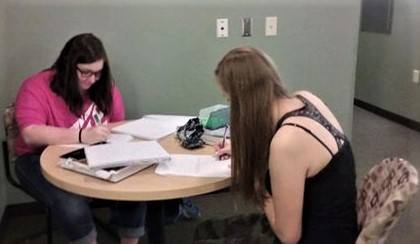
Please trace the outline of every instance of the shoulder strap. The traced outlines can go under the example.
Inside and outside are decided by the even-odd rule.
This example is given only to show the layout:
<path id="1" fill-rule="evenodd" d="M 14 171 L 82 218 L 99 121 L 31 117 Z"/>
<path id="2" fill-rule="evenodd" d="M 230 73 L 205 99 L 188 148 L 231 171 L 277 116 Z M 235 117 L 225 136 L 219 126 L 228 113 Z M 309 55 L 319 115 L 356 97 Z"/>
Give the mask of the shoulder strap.
<path id="1" fill-rule="evenodd" d="M 285 120 L 290 117 L 296 116 L 297 115 L 302 111 L 306 109 L 307 105 L 308 104 L 304 103 L 304 106 L 295 110 L 290 111 L 286 113 L 281 117 L 277 123 L 276 129 L 278 130 L 282 125 Z"/>
<path id="2" fill-rule="evenodd" d="M 302 101 L 306 106 L 307 110 L 302 113 L 298 115 L 310 118 L 316 121 L 324 127 L 334 138 L 339 149 L 344 142 L 346 138 L 344 134 L 340 131 L 329 121 L 322 114 L 314 104 L 309 100 L 305 97 L 297 93 L 296 97 Z"/>
<path id="3" fill-rule="evenodd" d="M 294 123 L 285 123 L 280 126 L 280 127 L 283 126 L 287 125 L 290 126 L 294 126 L 300 128 L 311 135 L 313 137 L 322 145 L 323 145 L 326 150 L 332 155 L 330 156 L 334 156 L 334 155 L 330 148 L 327 148 L 329 147 L 314 134 L 308 129 L 298 124 Z"/>

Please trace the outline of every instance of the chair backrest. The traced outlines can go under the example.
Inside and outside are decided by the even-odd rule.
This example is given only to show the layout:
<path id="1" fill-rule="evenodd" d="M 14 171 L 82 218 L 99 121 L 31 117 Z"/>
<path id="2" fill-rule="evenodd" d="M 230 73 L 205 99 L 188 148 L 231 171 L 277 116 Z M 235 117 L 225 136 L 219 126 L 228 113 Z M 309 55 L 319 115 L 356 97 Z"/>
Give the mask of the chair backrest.
<path id="1" fill-rule="evenodd" d="M 15 107 L 13 103 L 7 106 L 3 114 L 4 126 L 6 138 L 6 141 L 2 141 L 2 145 L 4 162 L 4 166 L 6 177 L 9 183 L 16 187 L 21 189 L 25 191 L 18 182 L 12 170 L 11 163 L 14 162 L 17 157 L 14 147 L 15 141 L 19 134 L 19 132 L 15 117 Z"/>
<path id="2" fill-rule="evenodd" d="M 14 145 L 15 141 L 18 136 L 19 132 L 15 117 L 15 107 L 14 103 L 13 103 L 6 107 L 6 108 L 3 114 L 4 126 L 7 145 L 7 149 L 8 157 L 9 162 L 13 162 L 16 158 L 15 150 L 14 149 Z"/>
<path id="3" fill-rule="evenodd" d="M 4 111 L 3 116 L 4 125 L 6 140 L 2 142 L 4 158 L 5 162 L 4 161 L 5 171 L 6 177 L 10 184 L 20 189 L 29 195 L 33 197 L 31 193 L 22 187 L 12 172 L 10 165 L 17 157 L 14 147 L 15 141 L 19 135 L 19 131 L 16 120 L 15 115 L 15 103 L 9 104 Z M 52 223 L 51 210 L 46 206 L 47 228 L 47 244 L 53 244 L 52 231 Z"/>
<path id="4" fill-rule="evenodd" d="M 372 167 L 364 179 L 358 193 L 357 202 L 358 223 L 361 230 L 357 240 L 355 244 L 364 244 L 383 243 L 387 237 L 390 231 L 396 223 L 406 205 L 417 190 L 418 184 L 418 177 L 417 170 L 406 160 L 399 158 L 387 158 Z"/>

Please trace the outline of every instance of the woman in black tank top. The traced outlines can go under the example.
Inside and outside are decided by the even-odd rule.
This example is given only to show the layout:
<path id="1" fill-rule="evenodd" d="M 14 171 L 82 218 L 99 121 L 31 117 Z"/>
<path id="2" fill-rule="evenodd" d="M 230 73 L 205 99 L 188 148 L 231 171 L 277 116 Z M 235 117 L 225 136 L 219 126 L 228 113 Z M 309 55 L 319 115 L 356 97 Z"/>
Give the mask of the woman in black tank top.
<path id="1" fill-rule="evenodd" d="M 219 85 L 230 101 L 231 143 L 226 143 L 224 147 L 220 144 L 216 145 L 216 150 L 219 155 L 228 154 L 232 156 L 232 189 L 242 195 L 244 199 L 252 201 L 263 210 L 265 214 L 255 214 L 244 216 L 237 216 L 223 220 L 209 220 L 198 227 L 195 236 L 196 243 L 341 243 L 354 243 L 357 236 L 357 219 L 355 207 L 356 195 L 354 158 L 349 141 L 341 131 L 337 122 L 330 122 L 334 117 L 320 100 L 308 92 L 290 96 L 282 85 L 274 64 L 266 54 L 259 50 L 249 47 L 239 47 L 228 52 L 218 64 L 215 73 Z"/>

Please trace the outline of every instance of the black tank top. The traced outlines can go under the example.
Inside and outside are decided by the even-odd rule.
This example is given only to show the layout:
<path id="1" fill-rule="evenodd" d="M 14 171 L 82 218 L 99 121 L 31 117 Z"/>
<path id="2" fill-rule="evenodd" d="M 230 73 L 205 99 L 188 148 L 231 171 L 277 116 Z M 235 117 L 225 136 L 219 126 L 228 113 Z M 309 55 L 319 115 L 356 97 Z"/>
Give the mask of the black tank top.
<path id="1" fill-rule="evenodd" d="M 358 233 L 357 228 L 356 200 L 355 167 L 353 153 L 349 142 L 345 135 L 335 128 L 320 112 L 311 102 L 302 96 L 297 95 L 297 98 L 301 100 L 304 104 L 302 108 L 286 113 L 279 121 L 277 125 L 277 130 L 283 126 L 294 126 L 303 130 L 310 134 L 315 139 L 328 150 L 332 157 L 328 164 L 314 176 L 307 178 L 305 182 L 302 227 L 302 233 L 300 243 L 339 244 L 354 244 Z M 331 149 L 321 140 L 307 128 L 295 123 L 283 123 L 288 117 L 301 116 L 310 118 L 318 122 L 332 134 L 338 146 L 338 152 L 334 155 Z M 267 171 L 266 184 L 267 190 L 271 193 L 271 186 L 269 173 Z"/>

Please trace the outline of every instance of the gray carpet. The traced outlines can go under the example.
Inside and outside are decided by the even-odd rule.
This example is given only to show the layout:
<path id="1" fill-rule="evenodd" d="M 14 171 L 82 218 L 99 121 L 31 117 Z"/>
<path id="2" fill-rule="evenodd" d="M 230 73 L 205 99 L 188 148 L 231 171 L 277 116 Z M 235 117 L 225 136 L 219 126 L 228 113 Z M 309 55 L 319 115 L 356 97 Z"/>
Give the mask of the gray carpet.
<path id="1" fill-rule="evenodd" d="M 356 107 L 354 110 L 354 123 L 352 139 L 353 147 L 357 165 L 358 183 L 373 164 L 386 157 L 393 156 L 399 156 L 407 159 L 418 169 L 420 169 L 420 133 L 414 131 Z M 193 201 L 200 206 L 202 213 L 201 219 L 194 221 L 181 221 L 177 223 L 166 227 L 167 244 L 176 244 L 191 243 L 193 232 L 195 227 L 199 221 L 211 217 L 219 217 L 228 216 L 240 213 L 255 211 L 254 207 L 244 204 L 241 200 L 234 201 L 230 193 L 221 193 L 219 194 L 202 196 L 193 198 Z M 420 207 L 420 198 L 418 193 L 407 208 L 386 243 L 389 244 L 409 244 L 420 243 Z M 30 235 L 44 229 L 44 218 L 41 214 L 31 216 L 14 218 L 5 226 L 7 234 L 0 241 L 0 243 L 24 243 L 22 237 Z M 98 226 L 98 243 L 103 244 L 119 243 L 118 241 Z M 39 236 L 26 243 L 42 244 L 46 243 L 45 236 Z M 59 231 L 55 231 L 54 236 L 55 243 L 65 243 L 65 240 Z M 95 210 L 97 214 L 105 218 L 107 214 L 106 210 Z M 142 238 L 140 243 L 147 243 L 147 238 Z"/>
<path id="2" fill-rule="evenodd" d="M 415 166 L 418 171 L 420 170 L 420 133 L 384 119 L 361 108 L 355 107 L 354 111 L 352 143 L 356 161 L 356 170 L 358 177 L 358 183 L 362 178 L 373 165 L 386 157 L 392 157 L 396 156 L 404 158 L 408 160 Z M 407 207 L 386 242 L 388 244 L 415 244 L 420 243 L 420 194 L 417 193 Z"/>

